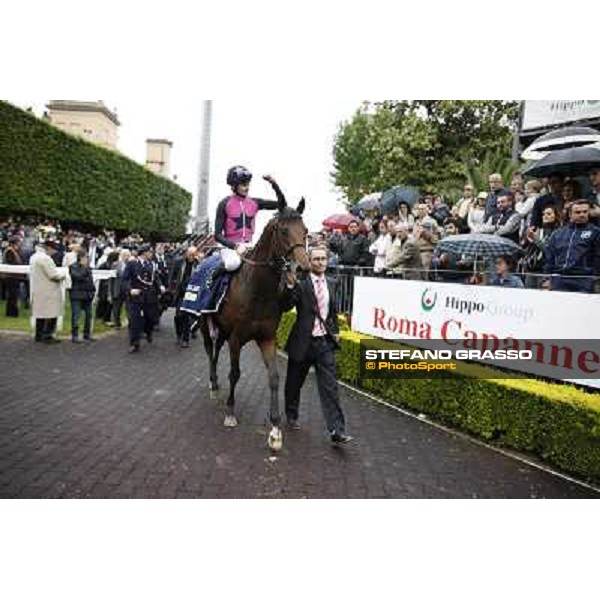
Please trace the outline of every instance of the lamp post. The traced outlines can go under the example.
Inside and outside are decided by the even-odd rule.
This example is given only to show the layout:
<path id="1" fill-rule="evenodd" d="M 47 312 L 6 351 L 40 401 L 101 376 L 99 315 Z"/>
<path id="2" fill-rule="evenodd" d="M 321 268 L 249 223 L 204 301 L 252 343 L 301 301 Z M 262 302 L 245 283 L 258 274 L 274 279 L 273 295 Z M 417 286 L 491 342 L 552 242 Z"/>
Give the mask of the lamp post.
<path id="1" fill-rule="evenodd" d="M 208 208 L 209 179 L 210 161 L 210 144 L 212 121 L 212 100 L 205 100 L 203 108 L 203 120 L 201 146 L 198 176 L 198 184 L 197 195 L 194 210 L 192 216 L 192 228 L 194 233 L 202 235 L 206 235 L 209 229 Z"/>

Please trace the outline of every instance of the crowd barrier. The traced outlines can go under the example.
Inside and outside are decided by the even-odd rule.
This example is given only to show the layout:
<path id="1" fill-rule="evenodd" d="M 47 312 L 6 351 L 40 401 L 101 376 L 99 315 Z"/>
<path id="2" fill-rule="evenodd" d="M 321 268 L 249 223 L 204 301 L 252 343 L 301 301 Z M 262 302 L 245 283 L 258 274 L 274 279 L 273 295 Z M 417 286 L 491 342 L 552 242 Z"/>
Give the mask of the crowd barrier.
<path id="1" fill-rule="evenodd" d="M 0 263 L 0 281 L 6 277 L 19 278 L 26 282 L 28 278 L 30 269 L 29 265 L 12 265 Z M 93 269 L 92 272 L 94 282 L 96 289 L 96 295 L 94 299 L 94 308 L 97 301 L 97 295 L 100 281 L 114 278 L 117 275 L 115 270 L 101 269 Z M 58 318 L 57 331 L 63 330 L 63 317 Z M 62 284 L 62 288 L 63 300 L 65 300 L 67 295 L 66 285 Z M 92 331 L 93 333 L 95 319 L 94 316 L 96 310 L 92 310 Z M 32 333 L 35 327 L 35 320 L 31 317 L 30 322 Z M 61 270 L 66 270 L 66 267 L 57 267 Z"/>
<path id="2" fill-rule="evenodd" d="M 21 276 L 24 280 L 28 278 L 30 269 L 29 265 L 12 265 L 0 263 L 0 278 Z M 116 277 L 116 270 L 100 269 L 93 269 L 92 273 L 94 281 L 97 287 L 99 281 Z M 60 269 L 65 269 L 65 267 L 57 267 Z"/>

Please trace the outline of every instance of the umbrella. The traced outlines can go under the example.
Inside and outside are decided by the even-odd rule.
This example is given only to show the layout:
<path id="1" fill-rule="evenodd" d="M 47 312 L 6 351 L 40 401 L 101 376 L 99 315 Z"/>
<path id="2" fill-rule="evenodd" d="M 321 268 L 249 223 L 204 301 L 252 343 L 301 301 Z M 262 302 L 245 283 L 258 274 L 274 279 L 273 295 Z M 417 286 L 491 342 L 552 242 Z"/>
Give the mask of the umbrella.
<path id="1" fill-rule="evenodd" d="M 417 189 L 406 186 L 396 186 L 384 192 L 381 198 L 381 205 L 384 213 L 389 213 L 396 212 L 399 204 L 405 201 L 411 209 L 421 196 Z"/>
<path id="2" fill-rule="evenodd" d="M 491 234 L 471 233 L 469 234 L 463 234 L 453 235 L 443 238 L 438 244 L 437 248 L 443 251 L 452 253 L 458 256 L 464 256 L 466 260 L 488 259 L 506 255 L 512 255 L 521 251 L 520 246 L 511 240 L 497 235 Z"/>
<path id="3" fill-rule="evenodd" d="M 588 174 L 591 169 L 600 167 L 600 149 L 595 147 L 586 146 L 553 151 L 524 171 L 525 175 L 536 177 L 547 177 L 557 174 L 571 177 Z"/>
<path id="4" fill-rule="evenodd" d="M 361 220 L 349 213 L 340 213 L 338 214 L 334 214 L 330 216 L 323 221 L 323 226 L 332 229 L 336 229 L 346 231 L 348 227 L 348 224 L 352 221 L 357 221 L 361 224 Z"/>
<path id="5" fill-rule="evenodd" d="M 379 191 L 375 193 L 369 194 L 364 197 L 358 202 L 356 206 L 363 210 L 372 210 L 380 208 L 380 200 L 382 195 Z"/>
<path id="6" fill-rule="evenodd" d="M 549 132 L 535 139 L 533 143 L 526 149 L 522 153 L 521 157 L 526 160 L 538 160 L 546 156 L 549 152 L 563 149 L 587 146 L 600 142 L 600 134 L 597 130 L 587 127 L 573 126 L 575 127 L 566 127 Z"/>

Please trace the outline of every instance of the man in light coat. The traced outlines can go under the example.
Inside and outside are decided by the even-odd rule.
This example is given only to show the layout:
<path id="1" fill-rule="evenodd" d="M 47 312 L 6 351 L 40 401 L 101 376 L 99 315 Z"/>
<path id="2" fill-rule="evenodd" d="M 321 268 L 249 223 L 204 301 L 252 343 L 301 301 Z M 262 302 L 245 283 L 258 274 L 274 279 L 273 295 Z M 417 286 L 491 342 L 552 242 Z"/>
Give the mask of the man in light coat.
<path id="1" fill-rule="evenodd" d="M 60 341 L 54 337 L 58 318 L 62 317 L 64 309 L 64 296 L 62 288 L 62 283 L 66 276 L 66 269 L 57 267 L 51 257 L 57 252 L 58 244 L 52 240 L 46 240 L 42 245 L 38 246 L 30 261 L 30 287 L 32 315 L 36 320 L 36 329 L 35 338 L 36 342 L 50 343 L 56 343 Z"/>
<path id="2" fill-rule="evenodd" d="M 392 272 L 403 273 L 404 279 L 418 280 L 423 278 L 422 273 L 423 265 L 421 252 L 418 244 L 409 233 L 407 223 L 397 223 L 395 229 L 396 233 L 396 237 L 386 256 L 386 268 Z"/>

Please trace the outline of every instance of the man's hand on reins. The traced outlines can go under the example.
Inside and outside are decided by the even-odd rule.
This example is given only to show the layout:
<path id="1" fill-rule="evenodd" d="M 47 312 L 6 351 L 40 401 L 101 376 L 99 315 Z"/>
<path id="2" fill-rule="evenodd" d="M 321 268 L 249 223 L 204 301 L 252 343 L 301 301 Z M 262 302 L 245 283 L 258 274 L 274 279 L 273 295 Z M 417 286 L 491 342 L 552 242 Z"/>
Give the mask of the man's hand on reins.
<path id="1" fill-rule="evenodd" d="M 297 283 L 297 278 L 294 272 L 293 271 L 288 269 L 286 272 L 286 279 L 287 285 L 290 289 L 294 287 Z"/>

